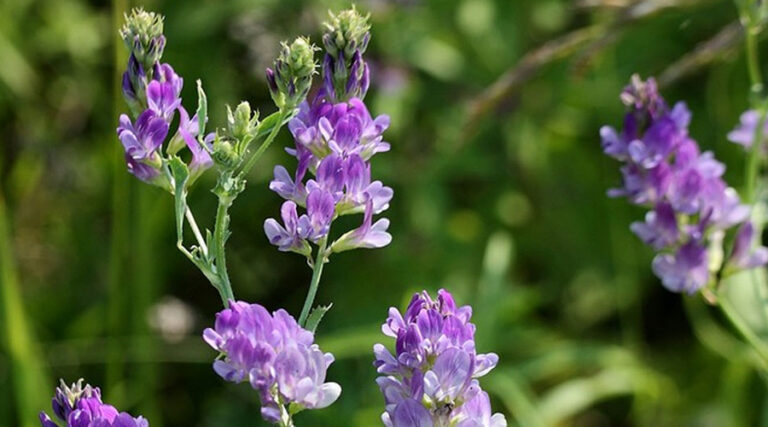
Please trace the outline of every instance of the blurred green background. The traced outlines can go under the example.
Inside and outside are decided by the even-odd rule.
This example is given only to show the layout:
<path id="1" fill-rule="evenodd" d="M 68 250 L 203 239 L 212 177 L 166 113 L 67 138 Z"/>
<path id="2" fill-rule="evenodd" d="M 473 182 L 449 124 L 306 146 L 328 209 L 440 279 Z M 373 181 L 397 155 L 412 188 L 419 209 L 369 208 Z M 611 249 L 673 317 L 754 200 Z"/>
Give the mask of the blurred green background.
<path id="1" fill-rule="evenodd" d="M 303 412 L 295 419 L 300 426 L 378 426 L 384 402 L 374 382 L 371 346 L 386 339 L 378 330 L 390 306 L 403 308 L 413 291 L 446 287 L 461 304 L 474 304 L 478 350 L 499 352 L 500 366 L 480 382 L 513 426 L 742 426 L 768 424 L 768 395 L 745 350 L 720 316 L 698 300 L 666 292 L 650 271 L 651 252 L 627 228 L 644 213 L 621 200 L 606 199 L 605 190 L 619 183 L 618 164 L 602 155 L 598 134 L 601 124 L 620 125 L 623 110 L 617 95 L 632 73 L 659 76 L 667 100 L 686 100 L 694 113 L 691 134 L 728 165 L 727 180 L 742 186 L 743 152 L 724 138 L 747 105 L 747 78 L 736 11 L 731 1 L 698 0 L 360 0 L 358 8 L 372 13 L 372 89 L 367 99 L 373 114 L 390 114 L 393 124 L 385 135 L 393 150 L 374 159 L 373 176 L 396 189 L 389 216 L 394 242 L 385 249 L 338 254 L 326 268 L 317 303 L 335 303 L 318 332 L 319 345 L 337 356 L 328 376 L 343 386 L 342 398 L 327 410 Z M 175 248 L 171 197 L 128 176 L 114 131 L 118 112 L 125 111 L 117 86 L 127 55 L 116 34 L 124 11 L 139 4 L 166 15 L 166 60 L 186 79 L 185 104 L 194 109 L 194 80 L 202 77 L 209 97 L 212 125 L 223 126 L 225 105 L 247 100 L 267 114 L 273 110 L 262 74 L 282 41 L 304 33 L 316 40 L 327 10 L 348 7 L 349 2 L 284 0 L 166 1 L 2 0 L 0 8 L 0 426 L 34 426 L 38 410 L 47 410 L 58 378 L 101 385 L 107 402 L 149 418 L 152 426 L 261 426 L 256 396 L 248 386 L 225 383 L 210 368 L 214 353 L 199 337 L 221 306 L 215 290 Z M 281 199 L 266 188 L 275 163 L 295 164 L 281 148 L 292 143 L 286 129 L 252 172 L 247 189 L 231 210 L 230 273 L 237 298 L 299 313 L 311 273 L 299 255 L 281 253 L 268 244 L 261 227 L 265 218 L 278 215 Z M 215 206 L 210 173 L 189 199 L 198 219 L 211 227 Z"/>

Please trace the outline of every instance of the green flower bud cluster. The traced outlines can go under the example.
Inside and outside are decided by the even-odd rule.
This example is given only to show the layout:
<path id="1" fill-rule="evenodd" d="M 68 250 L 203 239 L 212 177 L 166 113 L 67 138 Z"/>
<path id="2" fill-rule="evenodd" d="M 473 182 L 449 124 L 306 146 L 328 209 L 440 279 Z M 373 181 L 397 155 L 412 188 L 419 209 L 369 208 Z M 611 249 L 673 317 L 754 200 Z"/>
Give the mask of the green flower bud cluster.
<path id="1" fill-rule="evenodd" d="M 217 131 L 212 144 L 212 157 L 214 161 L 221 169 L 226 170 L 233 171 L 241 165 L 250 144 L 254 139 L 258 132 L 259 120 L 259 115 L 258 111 L 252 111 L 250 104 L 246 101 L 243 101 L 233 110 L 227 105 L 227 129 Z"/>
<path id="2" fill-rule="evenodd" d="M 317 64 L 314 58 L 314 52 L 319 49 L 312 44 L 307 37 L 299 37 L 290 44 L 282 42 L 281 52 L 275 61 L 273 69 L 267 69 L 266 73 L 271 95 L 276 105 L 280 108 L 295 108 L 306 96 L 312 84 L 312 77 L 316 72 Z"/>
<path id="3" fill-rule="evenodd" d="M 125 15 L 126 22 L 120 31 L 120 35 L 129 51 L 134 55 L 136 59 L 142 66 L 146 72 L 151 72 L 153 65 L 159 61 L 162 56 L 165 45 L 165 38 L 163 34 L 163 16 L 152 12 L 147 12 L 142 8 L 134 8 L 131 13 Z"/>
<path id="4" fill-rule="evenodd" d="M 335 14 L 329 11 L 329 21 L 324 23 L 325 31 L 323 35 L 323 43 L 327 53 L 336 58 L 340 57 L 340 52 L 349 61 L 358 49 L 362 55 L 367 48 L 370 37 L 370 27 L 369 19 L 370 15 L 362 15 L 353 7 Z"/>

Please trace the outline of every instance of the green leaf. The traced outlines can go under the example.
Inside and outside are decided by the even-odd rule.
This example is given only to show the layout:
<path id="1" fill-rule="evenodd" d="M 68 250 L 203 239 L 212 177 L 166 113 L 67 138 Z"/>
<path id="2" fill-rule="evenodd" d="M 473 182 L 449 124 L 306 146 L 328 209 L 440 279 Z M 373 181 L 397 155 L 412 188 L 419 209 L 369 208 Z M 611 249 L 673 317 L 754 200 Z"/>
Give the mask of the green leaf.
<path id="1" fill-rule="evenodd" d="M 725 296 L 734 307 L 738 307 L 738 315 L 759 335 L 764 336 L 768 335 L 768 280 L 766 280 L 766 271 L 762 268 L 742 271 L 727 278 L 721 283 L 721 288 Z"/>
<path id="2" fill-rule="evenodd" d="M 177 156 L 172 156 L 169 162 L 169 165 L 174 181 L 175 210 L 177 233 L 177 237 L 180 242 L 183 238 L 183 228 L 185 213 L 187 208 L 186 197 L 186 184 L 189 177 L 189 171 L 185 163 Z"/>
<path id="3" fill-rule="evenodd" d="M 281 111 L 277 111 L 268 116 L 258 124 L 256 135 L 259 137 L 264 136 L 270 133 L 275 126 L 279 126 L 283 123 L 280 123 L 282 115 Z"/>
<path id="4" fill-rule="evenodd" d="M 197 114 L 199 127 L 198 134 L 200 138 L 204 138 L 206 122 L 207 120 L 207 98 L 205 93 L 202 87 L 202 82 L 198 78 L 197 82 L 198 102 Z"/>
<path id="5" fill-rule="evenodd" d="M 326 312 L 331 308 L 333 304 L 329 304 L 328 306 L 318 306 L 313 309 L 310 313 L 307 319 L 306 325 L 306 329 L 314 334 L 316 329 Z"/>

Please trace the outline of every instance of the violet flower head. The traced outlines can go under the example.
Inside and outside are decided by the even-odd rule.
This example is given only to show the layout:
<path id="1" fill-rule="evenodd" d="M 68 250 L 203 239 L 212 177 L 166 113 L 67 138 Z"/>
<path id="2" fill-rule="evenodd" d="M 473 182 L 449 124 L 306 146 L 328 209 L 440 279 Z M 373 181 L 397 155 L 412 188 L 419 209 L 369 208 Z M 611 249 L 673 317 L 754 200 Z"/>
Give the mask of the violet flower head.
<path id="1" fill-rule="evenodd" d="M 390 307 L 388 320 L 381 327 L 385 335 L 395 338 L 395 352 L 394 356 L 382 343 L 374 345 L 375 365 L 380 376 L 377 381 L 385 400 L 385 411 L 382 415 L 382 421 L 388 426 L 426 425 L 506 426 L 505 418 L 500 414 L 491 415 L 489 403 L 477 380 L 495 367 L 499 358 L 495 353 L 480 354 L 476 352 L 474 338 L 475 326 L 470 321 L 472 310 L 469 306 L 457 307 L 450 293 L 441 289 L 436 300 L 425 291 L 414 295 L 404 314 Z"/>
<path id="2" fill-rule="evenodd" d="M 99 388 L 88 385 L 82 386 L 84 380 L 80 379 L 77 383 L 67 386 L 62 379 L 61 384 L 56 390 L 52 402 L 53 413 L 57 420 L 64 423 L 65 427 L 149 427 L 148 421 L 140 416 L 135 418 L 126 412 L 120 412 L 113 406 L 102 402 Z M 58 423 L 53 421 L 45 412 L 41 412 L 39 417 L 42 427 L 58 427 Z"/>
<path id="3" fill-rule="evenodd" d="M 300 327 L 292 316 L 282 309 L 271 314 L 263 307 L 257 304 L 230 301 L 230 307 L 216 314 L 215 328 L 207 328 L 202 336 L 210 346 L 222 354 L 213 364 L 213 369 L 225 380 L 238 383 L 247 381 L 259 394 L 262 406 L 261 413 L 265 420 L 274 423 L 284 422 L 288 414 L 287 406 L 291 406 L 291 414 L 303 409 L 318 409 L 330 406 L 339 396 L 342 390 L 338 384 L 325 381 L 327 367 L 335 360 L 330 353 L 323 353 L 315 343 L 313 333 Z"/>
<path id="4" fill-rule="evenodd" d="M 130 52 L 127 69 L 123 75 L 122 90 L 131 113 L 135 118 L 135 123 L 126 115 L 121 115 L 120 124 L 117 130 L 118 136 L 125 149 L 127 170 L 141 180 L 171 190 L 172 179 L 164 165 L 186 145 L 191 154 L 188 164 L 189 178 L 184 185 L 191 185 L 202 173 L 213 165 L 212 153 L 215 134 L 201 135 L 200 123 L 207 123 L 207 116 L 201 119 L 195 114 L 192 118 L 182 104 L 181 93 L 184 81 L 169 64 L 160 62 L 165 41 L 162 16 L 139 8 L 126 15 L 126 24 L 120 32 Z M 178 127 L 166 145 L 165 143 L 177 111 L 179 115 Z"/>
<path id="5" fill-rule="evenodd" d="M 311 257 L 311 243 L 330 248 L 331 252 L 340 252 L 357 248 L 379 248 L 390 244 L 391 236 L 387 231 L 390 222 L 385 218 L 373 222 L 373 216 L 386 211 L 393 196 L 393 190 L 371 177 L 371 159 L 375 154 L 388 151 L 391 145 L 383 140 L 383 132 L 389 127 L 389 116 L 383 115 L 373 118 L 362 100 L 353 96 L 339 103 L 329 87 L 324 87 L 313 99 L 300 103 L 298 114 L 288 123 L 296 146 L 285 150 L 297 159 L 296 171 L 292 174 L 284 166 L 276 166 L 270 188 L 286 200 L 282 209 L 283 224 L 272 218 L 265 220 L 264 229 L 269 241 L 283 251 L 292 251 Z M 353 9 L 332 16 L 323 40 L 328 53 L 325 57 L 343 58 L 348 54 L 357 58 L 359 69 L 369 37 L 367 19 Z M 335 242 L 327 242 L 332 223 L 337 217 L 350 214 L 363 214 L 362 226 L 341 235 Z M 281 94 L 277 70 L 267 74 Z M 298 214 L 297 207 L 305 208 L 306 214 Z"/>
<path id="6" fill-rule="evenodd" d="M 607 126 L 600 130 L 603 150 L 609 156 L 622 162 L 623 187 L 608 191 L 610 197 L 625 197 L 633 204 L 651 209 L 646 215 L 644 222 L 634 222 L 630 228 L 644 242 L 660 252 L 652 262 L 653 270 L 665 287 L 674 292 L 694 293 L 700 289 L 711 284 L 721 271 L 730 272 L 764 265 L 768 260 L 768 250 L 761 248 L 751 249 L 751 226 L 742 228 L 737 236 L 733 254 L 723 263 L 721 258 L 723 236 L 728 231 L 746 222 L 750 213 L 750 206 L 742 204 L 736 191 L 723 181 L 725 166 L 716 160 L 711 152 L 700 152 L 699 145 L 687 134 L 692 114 L 681 101 L 670 108 L 659 93 L 654 79 L 643 81 L 633 75 L 631 83 L 621 94 L 621 101 L 629 108 L 624 118 L 624 127 L 619 131 Z M 746 145 L 746 134 L 754 134 L 756 119 L 753 114 L 745 114 L 742 118 L 742 127 L 728 135 L 733 140 Z"/>

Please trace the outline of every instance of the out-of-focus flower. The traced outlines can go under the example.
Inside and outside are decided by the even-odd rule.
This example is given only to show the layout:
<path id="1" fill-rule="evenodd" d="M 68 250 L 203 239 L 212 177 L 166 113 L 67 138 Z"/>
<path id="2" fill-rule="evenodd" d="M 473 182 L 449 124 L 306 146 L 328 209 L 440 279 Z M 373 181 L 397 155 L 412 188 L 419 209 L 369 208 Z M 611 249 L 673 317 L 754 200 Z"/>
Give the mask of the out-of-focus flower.
<path id="1" fill-rule="evenodd" d="M 730 132 L 729 132 L 727 136 L 729 140 L 742 146 L 746 149 L 750 149 L 752 146 L 757 136 L 757 129 L 761 119 L 761 114 L 756 110 L 748 110 L 741 114 L 739 125 Z M 760 145 L 765 149 L 765 144 L 768 139 L 768 119 L 763 125 L 760 141 Z"/>
<path id="2" fill-rule="evenodd" d="M 737 193 L 722 180 L 726 167 L 716 160 L 711 152 L 701 153 L 697 143 L 687 134 L 691 115 L 684 103 L 677 103 L 671 110 L 659 93 L 654 79 L 643 81 L 635 75 L 620 96 L 628 109 L 621 132 L 605 125 L 600 131 L 603 149 L 606 154 L 622 162 L 623 188 L 608 190 L 611 197 L 626 197 L 633 204 L 652 208 L 643 222 L 632 223 L 631 228 L 644 242 L 660 252 L 653 261 L 653 270 L 667 288 L 676 292 L 694 293 L 708 284 L 719 270 L 730 271 L 755 267 L 766 263 L 765 248 L 748 251 L 751 240 L 751 225 L 738 234 L 733 256 L 723 266 L 722 257 L 722 235 L 728 230 L 748 220 L 750 207 L 741 203 Z M 742 118 L 742 127 L 728 135 L 733 140 L 746 144 L 746 134 L 750 132 L 753 139 L 756 122 L 754 114 L 745 114 Z"/>
<path id="3" fill-rule="evenodd" d="M 192 307 L 183 301 L 173 296 L 166 296 L 151 307 L 147 314 L 147 321 L 150 327 L 161 335 L 166 341 L 174 343 L 181 341 L 184 337 L 188 336 L 193 329 L 195 322 L 195 314 Z"/>
<path id="4" fill-rule="evenodd" d="M 52 402 L 52 406 L 55 417 L 60 421 L 64 422 L 67 427 L 148 427 L 149 423 L 141 416 L 135 418 L 126 412 L 119 413 L 115 407 L 102 402 L 100 390 L 87 384 L 84 386 L 81 378 L 77 383 L 67 386 L 62 379 L 61 384 L 56 390 Z M 40 419 L 42 427 L 58 427 L 57 423 L 52 420 L 45 412 L 40 412 Z"/>
<path id="5" fill-rule="evenodd" d="M 480 354 L 476 352 L 474 340 L 475 325 L 469 322 L 473 310 L 469 306 L 457 307 L 450 293 L 440 289 L 436 301 L 425 291 L 414 295 L 404 315 L 395 308 L 390 308 L 387 320 L 381 327 L 385 335 L 395 338 L 395 355 L 391 354 L 381 343 L 374 346 L 375 366 L 381 375 L 377 382 L 385 399 L 386 409 L 382 416 L 384 424 L 391 427 L 416 425 L 433 426 L 453 425 L 474 426 L 505 426 L 506 422 L 502 414 L 491 415 L 490 404 L 477 379 L 495 367 L 499 358 L 495 353 Z"/>
<path id="6" fill-rule="evenodd" d="M 765 265 L 768 261 L 768 249 L 755 243 L 760 240 L 751 222 L 745 222 L 739 229 L 736 235 L 730 259 L 730 263 L 737 269 L 749 269 Z"/>
<path id="7" fill-rule="evenodd" d="M 331 405 L 340 395 L 341 389 L 337 383 L 325 382 L 326 370 L 335 358 L 329 353 L 323 353 L 315 343 L 312 333 L 300 327 L 291 315 L 281 309 L 270 315 L 266 309 L 258 304 L 230 301 L 230 307 L 217 314 L 214 328 L 207 328 L 202 336 L 210 346 L 222 354 L 214 363 L 213 368 L 225 380 L 238 383 L 247 381 L 259 394 L 262 406 L 261 415 L 268 421 L 275 423 L 285 422 L 289 405 L 293 414 L 302 409 L 319 409 Z"/>

